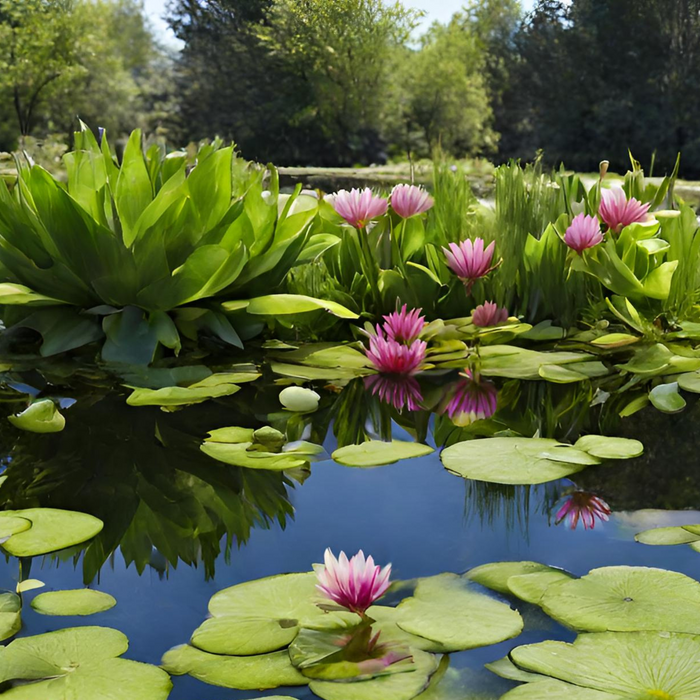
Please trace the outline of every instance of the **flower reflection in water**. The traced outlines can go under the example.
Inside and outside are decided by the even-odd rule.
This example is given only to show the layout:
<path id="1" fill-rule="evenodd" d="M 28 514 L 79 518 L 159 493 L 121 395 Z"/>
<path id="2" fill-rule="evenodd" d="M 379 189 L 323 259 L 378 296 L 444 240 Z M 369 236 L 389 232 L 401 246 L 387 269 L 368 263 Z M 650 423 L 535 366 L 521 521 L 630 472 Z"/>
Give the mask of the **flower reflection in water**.
<path id="1" fill-rule="evenodd" d="M 599 497 L 591 493 L 577 489 L 570 493 L 565 499 L 555 516 L 555 524 L 558 525 L 566 520 L 569 527 L 573 530 L 577 528 L 579 521 L 583 524 L 584 529 L 594 529 L 597 520 L 601 522 L 607 522 L 612 511 L 607 503 Z"/>
<path id="2" fill-rule="evenodd" d="M 419 383 L 414 377 L 410 376 L 387 375 L 377 374 L 369 376 L 364 379 L 365 388 L 372 391 L 372 395 L 379 396 L 380 400 L 392 406 L 399 411 L 406 409 L 410 411 L 420 410 L 423 399 Z"/>
<path id="3" fill-rule="evenodd" d="M 448 395 L 449 398 L 443 410 L 447 414 L 454 424 L 461 427 L 466 426 L 478 420 L 489 418 L 494 415 L 497 409 L 498 392 L 496 387 L 492 382 L 474 377 L 468 369 L 462 379 L 454 384 Z"/>

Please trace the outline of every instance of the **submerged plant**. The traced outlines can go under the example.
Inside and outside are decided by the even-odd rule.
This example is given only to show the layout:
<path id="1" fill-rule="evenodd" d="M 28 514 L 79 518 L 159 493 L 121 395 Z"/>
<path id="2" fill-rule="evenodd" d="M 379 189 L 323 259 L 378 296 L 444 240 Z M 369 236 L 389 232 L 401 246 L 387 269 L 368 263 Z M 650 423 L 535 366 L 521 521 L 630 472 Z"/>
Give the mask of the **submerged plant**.
<path id="1" fill-rule="evenodd" d="M 406 219 L 426 212 L 433 207 L 434 203 L 433 197 L 421 187 L 414 186 L 414 185 L 401 184 L 394 187 L 391 194 L 390 200 L 392 208 L 401 218 Z"/>
<path id="2" fill-rule="evenodd" d="M 369 607 L 386 593 L 390 585 L 391 563 L 383 568 L 375 564 L 372 555 L 366 558 L 362 550 L 349 559 L 342 550 L 337 560 L 329 547 L 324 554 L 324 565 L 315 565 L 315 569 L 318 581 L 317 589 L 336 604 L 363 617 Z"/>
<path id="3" fill-rule="evenodd" d="M 567 497 L 555 516 L 555 524 L 559 524 L 566 520 L 569 527 L 574 531 L 580 520 L 585 530 L 594 529 L 596 521 L 607 522 L 612 511 L 607 503 L 599 497 L 591 493 L 580 490 L 576 490 Z"/>
<path id="4" fill-rule="evenodd" d="M 492 266 L 492 261 L 496 242 L 492 242 L 486 247 L 482 238 L 476 238 L 473 242 L 469 240 L 449 244 L 449 249 L 443 248 L 449 267 L 463 282 L 468 293 L 470 293 L 472 287 L 477 280 L 483 278 L 496 268 L 498 264 Z"/>
<path id="5" fill-rule="evenodd" d="M 564 241 L 568 247 L 580 254 L 585 250 L 593 247 L 599 244 L 603 241 L 603 236 L 600 229 L 600 224 L 597 218 L 581 213 L 574 217 L 571 224 L 566 231 Z"/>
<path id="6" fill-rule="evenodd" d="M 496 303 L 487 301 L 483 304 L 476 307 L 472 315 L 472 322 L 475 326 L 484 328 L 501 325 L 507 321 L 509 317 L 507 309 L 498 307 Z"/>
<path id="7" fill-rule="evenodd" d="M 336 212 L 348 223 L 355 228 L 364 230 L 371 221 L 378 218 L 386 213 L 388 206 L 387 200 L 374 194 L 370 188 L 358 189 L 354 188 L 349 191 L 341 190 L 333 195 L 331 201 Z"/>
<path id="8" fill-rule="evenodd" d="M 600 218 L 613 232 L 618 233 L 624 228 L 633 223 L 647 221 L 650 204 L 641 202 L 634 197 L 629 198 L 621 187 L 614 187 L 601 190 L 601 201 L 599 211 Z"/>

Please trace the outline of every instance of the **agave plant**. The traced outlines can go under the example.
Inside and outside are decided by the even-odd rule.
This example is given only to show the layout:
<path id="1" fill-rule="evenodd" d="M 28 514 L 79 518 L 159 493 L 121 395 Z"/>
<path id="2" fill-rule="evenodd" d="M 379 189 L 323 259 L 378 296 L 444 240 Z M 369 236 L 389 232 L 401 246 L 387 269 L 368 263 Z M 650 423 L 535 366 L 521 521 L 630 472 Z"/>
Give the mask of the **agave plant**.
<path id="1" fill-rule="evenodd" d="M 43 336 L 41 355 L 51 355 L 104 339 L 102 357 L 109 361 L 149 363 L 162 346 L 179 353 L 183 336 L 194 339 L 201 333 L 212 335 L 231 345 L 241 346 L 241 340 L 220 301 L 241 300 L 277 289 L 307 243 L 318 207 L 316 197 L 304 195 L 280 196 L 276 169 L 250 167 L 235 157 L 233 148 L 216 143 L 201 148 L 193 168 L 184 153 L 165 154 L 155 145 L 144 154 L 140 131 L 132 132 L 119 165 L 112 155 L 105 136 L 99 142 L 84 124 L 75 137 L 75 150 L 65 156 L 67 183 L 62 183 L 36 164 L 18 164 L 18 179 L 12 190 L 0 185 L 0 301 L 6 326 L 32 328 Z M 245 310 L 246 302 L 233 307 Z"/>

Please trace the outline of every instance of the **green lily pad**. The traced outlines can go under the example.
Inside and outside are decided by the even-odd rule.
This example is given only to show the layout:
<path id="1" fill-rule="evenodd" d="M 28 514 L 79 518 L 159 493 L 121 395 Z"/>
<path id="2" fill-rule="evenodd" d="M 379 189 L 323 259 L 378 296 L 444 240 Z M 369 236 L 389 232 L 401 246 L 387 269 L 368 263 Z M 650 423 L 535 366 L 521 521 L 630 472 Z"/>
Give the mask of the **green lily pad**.
<path id="1" fill-rule="evenodd" d="M 262 690 L 285 686 L 298 686 L 308 684 L 308 679 L 295 669 L 286 650 L 265 654 L 246 656 L 232 656 L 211 654 L 188 645 L 182 645 L 168 651 L 162 659 L 162 667 L 172 675 L 183 675 L 188 674 L 201 681 L 211 685 L 242 690 Z"/>
<path id="2" fill-rule="evenodd" d="M 42 433 L 54 433 L 62 431 L 65 426 L 65 419 L 54 402 L 49 399 L 43 399 L 33 403 L 21 413 L 16 415 L 8 416 L 8 420 L 16 427 L 29 432 Z"/>
<path id="3" fill-rule="evenodd" d="M 15 635 L 20 630 L 22 625 L 21 616 L 21 609 L 22 605 L 20 597 L 16 594 L 12 592 L 2 592 L 0 595 L 0 641 L 3 641 Z"/>
<path id="4" fill-rule="evenodd" d="M 681 411 L 686 407 L 686 402 L 679 392 L 679 386 L 678 382 L 656 385 L 649 393 L 649 398 L 653 406 L 664 413 L 676 413 Z"/>
<path id="5" fill-rule="evenodd" d="M 636 440 L 623 438 L 608 437 L 599 435 L 587 435 L 582 437 L 575 443 L 575 447 L 599 459 L 629 459 L 637 457 L 643 454 L 644 448 L 642 443 Z"/>
<path id="6" fill-rule="evenodd" d="M 37 556 L 60 550 L 87 541 L 99 533 L 103 527 L 102 521 L 88 514 L 49 508 L 35 508 L 23 510 L 0 512 L 0 524 L 7 518 L 24 518 L 32 524 L 30 528 L 12 535 L 0 546 L 12 556 L 23 557 Z"/>
<path id="7" fill-rule="evenodd" d="M 0 516 L 0 542 L 4 542 L 11 536 L 27 530 L 32 527 L 32 523 L 28 519 L 20 517 L 5 516 L 5 517 Z"/>
<path id="8" fill-rule="evenodd" d="M 446 448 L 441 454 L 442 463 L 449 471 L 468 479 L 505 484 L 537 484 L 560 479 L 582 470 L 585 466 L 600 464 L 599 460 L 585 452 L 554 440 L 539 438 L 501 438 L 497 437 L 464 441 Z"/>
<path id="9" fill-rule="evenodd" d="M 658 630 L 700 634 L 700 583 L 680 573 L 665 570 L 642 567 L 617 566 L 594 569 L 582 578 L 550 584 L 545 591 L 540 604 L 545 612 L 556 620 L 574 629 L 596 632 L 615 631 Z"/>
<path id="10" fill-rule="evenodd" d="M 513 663 L 509 657 L 505 657 L 494 662 L 485 664 L 485 667 L 493 673 L 502 678 L 509 680 L 529 683 L 534 681 L 543 680 L 546 678 L 540 674 L 533 673 L 522 670 Z"/>
<path id="11" fill-rule="evenodd" d="M 501 700 L 624 700 L 630 697 L 617 695 L 578 686 L 552 679 L 548 679 L 527 684 L 514 689 L 502 696 Z M 650 696 L 644 696 L 644 700 L 652 700 Z M 643 696 L 635 696 L 636 699 Z"/>
<path id="12" fill-rule="evenodd" d="M 282 405 L 287 409 L 291 411 L 304 413 L 315 411 L 318 407 L 320 399 L 320 395 L 311 389 L 294 386 L 286 387 L 280 394 L 279 399 Z"/>
<path id="13" fill-rule="evenodd" d="M 438 663 L 435 656 L 419 650 L 412 650 L 415 668 L 412 672 L 394 674 L 366 680 L 342 683 L 333 681 L 313 680 L 309 686 L 312 692 L 325 700 L 411 700 L 425 690 L 433 673 L 437 670 Z"/>
<path id="14" fill-rule="evenodd" d="M 200 649 L 216 654 L 226 654 L 239 656 L 258 654 L 275 651 L 289 645 L 299 632 L 300 627 L 318 627 L 320 623 L 342 622 L 343 614 L 326 614 L 314 602 L 322 599 L 316 588 L 317 579 L 315 573 L 301 573 L 269 577 L 240 584 L 223 590 L 215 594 L 209 602 L 209 612 L 214 616 L 206 620 L 193 634 L 191 643 Z M 355 622 L 358 616 L 348 614 L 347 618 Z"/>
<path id="15" fill-rule="evenodd" d="M 240 390 L 240 383 L 252 381 L 262 376 L 258 373 L 248 372 L 231 372 L 213 374 L 198 382 L 186 387 L 180 386 L 173 386 L 156 389 L 140 388 L 135 388 L 133 392 L 127 399 L 127 404 L 134 406 L 181 406 L 201 403 L 210 399 L 233 395 Z"/>
<path id="16" fill-rule="evenodd" d="M 503 594 L 512 594 L 507 581 L 514 576 L 543 572 L 561 571 L 540 563 L 531 561 L 519 561 L 517 562 L 498 562 L 490 563 L 473 568 L 465 574 L 467 578 L 483 586 Z"/>
<path id="17" fill-rule="evenodd" d="M 434 451 L 432 447 L 419 443 L 400 441 L 395 441 L 388 442 L 372 440 L 363 443 L 342 447 L 333 452 L 332 456 L 333 460 L 343 465 L 351 467 L 374 467 L 392 464 L 400 460 L 424 456 L 430 454 Z"/>
<path id="18" fill-rule="evenodd" d="M 475 670 L 467 667 L 457 668 L 450 666 L 450 656 L 442 656 L 438 670 L 431 678 L 428 688 L 415 699 L 418 700 L 498 700 L 510 686 L 499 678 L 481 669 Z"/>
<path id="19" fill-rule="evenodd" d="M 597 360 L 595 356 L 583 353 L 567 352 L 542 352 L 506 345 L 493 345 L 482 347 L 479 351 L 481 373 L 485 376 L 495 376 L 518 379 L 533 380 L 541 379 L 540 371 L 543 366 L 548 368 L 545 372 L 551 375 L 554 371 L 552 367 L 566 365 L 567 369 L 579 372 L 578 364 Z"/>
<path id="20" fill-rule="evenodd" d="M 549 586 L 555 583 L 572 580 L 573 576 L 566 571 L 555 569 L 528 574 L 511 576 L 507 582 L 509 590 L 520 599 L 528 603 L 536 605 L 540 604 Z"/>
<path id="21" fill-rule="evenodd" d="M 688 544 L 700 542 L 700 525 L 689 525 L 685 526 L 675 526 L 655 528 L 641 532 L 635 535 L 635 540 L 641 543 L 649 545 L 671 545 Z"/>
<path id="22" fill-rule="evenodd" d="M 666 632 L 596 633 L 580 635 L 573 644 L 550 641 L 516 648 L 511 653 L 511 659 L 521 668 L 565 682 L 559 686 L 559 695 L 537 695 L 539 682 L 519 688 L 505 695 L 503 700 L 532 700 L 544 698 L 574 698 L 584 700 L 608 700 L 607 696 L 629 700 L 696 700 L 700 695 L 700 637 Z M 577 694 L 579 688 L 597 691 L 603 695 Z"/>
<path id="23" fill-rule="evenodd" d="M 172 685 L 166 672 L 156 667 L 119 658 L 128 649 L 128 639 L 119 631 L 100 627 L 83 627 L 66 629 L 34 636 L 19 638 L 0 650 L 0 681 L 40 681 L 17 686 L 6 691 L 2 695 L 18 700 L 73 700 L 77 698 L 89 698 L 93 700 L 164 700 L 168 697 Z"/>
<path id="24" fill-rule="evenodd" d="M 411 634 L 437 642 L 449 651 L 460 651 L 495 644 L 516 636 L 522 631 L 523 623 L 519 613 L 507 605 L 479 592 L 463 577 L 447 573 L 420 580 L 412 597 L 403 600 L 396 609 L 399 615 L 397 622 L 399 628 Z"/>
<path id="25" fill-rule="evenodd" d="M 33 599 L 31 603 L 32 608 L 40 614 L 54 616 L 85 616 L 103 612 L 112 608 L 117 604 L 115 598 L 108 594 L 90 589 L 54 591 L 40 594 Z"/>

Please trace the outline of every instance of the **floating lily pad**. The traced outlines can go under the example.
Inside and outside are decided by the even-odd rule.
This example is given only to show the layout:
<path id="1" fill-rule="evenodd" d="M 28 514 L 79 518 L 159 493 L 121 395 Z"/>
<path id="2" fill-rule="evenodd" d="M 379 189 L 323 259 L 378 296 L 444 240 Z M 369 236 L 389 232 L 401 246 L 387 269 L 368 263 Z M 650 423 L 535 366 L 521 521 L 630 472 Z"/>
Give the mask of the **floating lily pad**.
<path id="1" fill-rule="evenodd" d="M 8 516 L 2 517 L 0 515 L 0 541 L 5 541 L 11 536 L 29 529 L 32 525 L 31 521 L 25 518 Z"/>
<path id="2" fill-rule="evenodd" d="M 279 399 L 282 405 L 290 411 L 299 412 L 310 412 L 315 411 L 318 407 L 320 399 L 320 395 L 311 389 L 294 386 L 286 387 L 280 394 Z"/>
<path id="3" fill-rule="evenodd" d="M 49 508 L 36 508 L 21 510 L 0 512 L 0 524 L 7 518 L 22 518 L 31 522 L 30 528 L 13 535 L 1 545 L 12 556 L 23 557 L 36 556 L 63 549 L 89 540 L 101 531 L 103 527 L 102 521 L 88 514 Z"/>
<path id="4" fill-rule="evenodd" d="M 516 595 L 519 599 L 532 604 L 539 605 L 549 586 L 555 583 L 572 580 L 573 576 L 566 571 L 555 569 L 551 570 L 522 575 L 511 576 L 508 580 L 508 587 L 512 594 Z"/>
<path id="5" fill-rule="evenodd" d="M 3 641 L 15 635 L 20 630 L 22 625 L 21 616 L 21 609 L 22 605 L 20 597 L 16 594 L 12 592 L 2 592 L 0 595 L 0 641 Z"/>
<path id="6" fill-rule="evenodd" d="M 188 645 L 182 645 L 168 651 L 162 659 L 162 667 L 172 675 L 183 675 L 188 674 L 201 681 L 213 685 L 241 690 L 262 690 L 285 686 L 293 686 L 306 685 L 309 680 L 291 665 L 288 652 L 284 650 L 266 654 L 247 656 L 232 656 L 211 654 Z"/>
<path id="7" fill-rule="evenodd" d="M 501 700 L 628 700 L 630 696 L 623 696 L 590 689 L 551 679 L 536 682 L 532 682 L 514 689 L 502 696 Z M 650 696 L 644 696 L 644 700 L 651 700 Z M 659 698 L 668 696 L 655 696 Z M 635 696 L 635 699 L 643 697 Z"/>
<path id="8" fill-rule="evenodd" d="M 338 449 L 332 453 L 333 460 L 346 466 L 355 467 L 373 467 L 391 464 L 403 459 L 419 457 L 430 454 L 434 451 L 432 447 L 419 443 L 400 441 L 387 442 L 372 440 L 356 445 L 349 445 Z"/>
<path id="9" fill-rule="evenodd" d="M 574 629 L 599 632 L 610 631 L 659 630 L 700 634 L 700 583 L 680 573 L 643 567 L 616 566 L 594 569 L 582 578 L 551 584 L 546 590 L 541 601 L 542 609 L 556 620 Z"/>
<path id="10" fill-rule="evenodd" d="M 54 433 L 62 431 L 65 426 L 65 419 L 54 402 L 49 399 L 43 399 L 33 403 L 21 413 L 16 415 L 8 416 L 8 420 L 16 427 L 26 431 L 38 433 Z"/>
<path id="11" fill-rule="evenodd" d="M 473 568 L 465 574 L 467 578 L 483 586 L 503 594 L 511 594 L 508 584 L 508 580 L 513 576 L 544 572 L 559 571 L 543 564 L 531 561 L 519 561 L 517 562 L 498 562 L 490 563 Z"/>
<path id="12" fill-rule="evenodd" d="M 442 656 L 438 670 L 431 678 L 428 688 L 415 699 L 418 700 L 498 700 L 511 685 L 482 669 L 476 670 L 467 667 L 457 668 L 450 666 L 450 656 Z"/>
<path id="13" fill-rule="evenodd" d="M 213 374 L 198 382 L 186 387 L 180 386 L 173 386 L 156 389 L 140 388 L 135 388 L 133 392 L 127 399 L 127 403 L 132 406 L 181 406 L 201 403 L 209 399 L 232 395 L 239 391 L 241 383 L 253 381 L 261 376 L 259 373 L 247 372 L 230 372 Z"/>
<path id="14" fill-rule="evenodd" d="M 45 587 L 45 583 L 37 579 L 26 579 L 18 583 L 16 587 L 16 593 L 23 593 Z"/>
<path id="15" fill-rule="evenodd" d="M 31 603 L 32 608 L 40 614 L 54 616 L 85 616 L 103 612 L 112 608 L 116 605 L 116 600 L 111 595 L 91 589 L 78 589 L 74 590 L 53 591 L 40 594 L 33 599 Z"/>
<path id="16" fill-rule="evenodd" d="M 578 372 L 586 372 L 575 365 L 593 361 L 597 365 L 595 356 L 586 353 L 564 352 L 542 352 L 506 345 L 493 345 L 481 348 L 479 352 L 481 373 L 485 376 L 495 376 L 518 379 L 533 380 L 541 379 L 540 371 L 542 367 L 548 367 L 545 373 L 553 373 L 552 367 L 566 365 L 568 369 Z M 595 371 L 601 371 L 600 367 L 596 366 Z"/>
<path id="17" fill-rule="evenodd" d="M 412 597 L 403 600 L 396 609 L 399 614 L 397 625 L 406 632 L 437 642 L 450 651 L 459 651 L 498 643 L 516 636 L 522 631 L 523 623 L 519 613 L 507 605 L 479 592 L 463 577 L 448 573 L 420 580 Z"/>
<path id="18" fill-rule="evenodd" d="M 493 662 L 485 664 L 485 667 L 493 673 L 504 679 L 522 682 L 530 682 L 547 679 L 540 674 L 532 673 L 521 669 L 514 664 L 508 656 Z"/>
<path id="19" fill-rule="evenodd" d="M 578 700 L 608 700 L 607 694 L 612 698 L 635 700 L 696 700 L 700 695 L 700 637 L 666 632 L 596 633 L 580 635 L 573 644 L 550 641 L 516 648 L 511 653 L 511 659 L 521 668 L 565 682 L 558 687 L 559 694 L 538 695 L 540 682 L 521 687 L 505 695 L 503 700 L 540 700 L 544 698 L 574 698 Z M 580 694 L 579 688 L 597 691 L 603 695 Z"/>
<path id="20" fill-rule="evenodd" d="M 578 440 L 574 446 L 596 458 L 603 459 L 629 459 L 637 457 L 643 454 L 644 448 L 643 444 L 637 440 L 623 438 L 609 437 L 598 435 L 586 435 Z"/>
<path id="21" fill-rule="evenodd" d="M 700 372 L 696 371 L 693 372 L 685 373 L 678 376 L 678 386 L 682 389 L 694 393 L 700 393 Z"/>
<path id="22" fill-rule="evenodd" d="M 325 700 L 411 700 L 425 690 L 433 673 L 437 670 L 438 663 L 435 656 L 418 650 L 412 650 L 415 666 L 415 670 L 405 673 L 394 674 L 366 680 L 344 683 L 329 681 L 313 680 L 310 684 L 311 691 Z"/>
<path id="23" fill-rule="evenodd" d="M 165 700 L 169 695 L 172 685 L 166 672 L 156 667 L 119 658 L 128 648 L 127 638 L 116 630 L 98 627 L 84 627 L 67 629 L 29 637 L 19 638 L 0 650 L 0 681 L 40 681 L 18 686 L 4 692 L 3 696 L 17 700 L 73 700 L 77 698 L 89 698 L 93 700 Z"/>
<path id="24" fill-rule="evenodd" d="M 191 643 L 202 650 L 217 654 L 244 655 L 260 654 L 277 650 L 289 645 L 297 635 L 300 627 L 318 627 L 318 623 L 343 620 L 338 614 L 327 615 L 313 602 L 321 597 L 316 588 L 316 575 L 312 573 L 301 573 L 269 577 L 240 584 L 223 590 L 215 594 L 210 601 L 209 610 L 213 617 L 207 620 L 194 632 Z M 357 616 L 348 614 L 350 620 L 356 622 Z"/>
<path id="25" fill-rule="evenodd" d="M 502 484 L 536 484 L 556 480 L 580 471 L 587 466 L 599 464 L 599 460 L 585 452 L 574 447 L 553 440 L 540 438 L 501 438 L 497 437 L 464 441 L 446 448 L 441 454 L 443 465 L 450 471 L 464 478 Z"/>
<path id="26" fill-rule="evenodd" d="M 641 543 L 649 545 L 671 545 L 688 544 L 700 542 L 700 525 L 689 525 L 685 526 L 675 526 L 655 528 L 644 531 L 635 535 L 635 540 Z"/>

